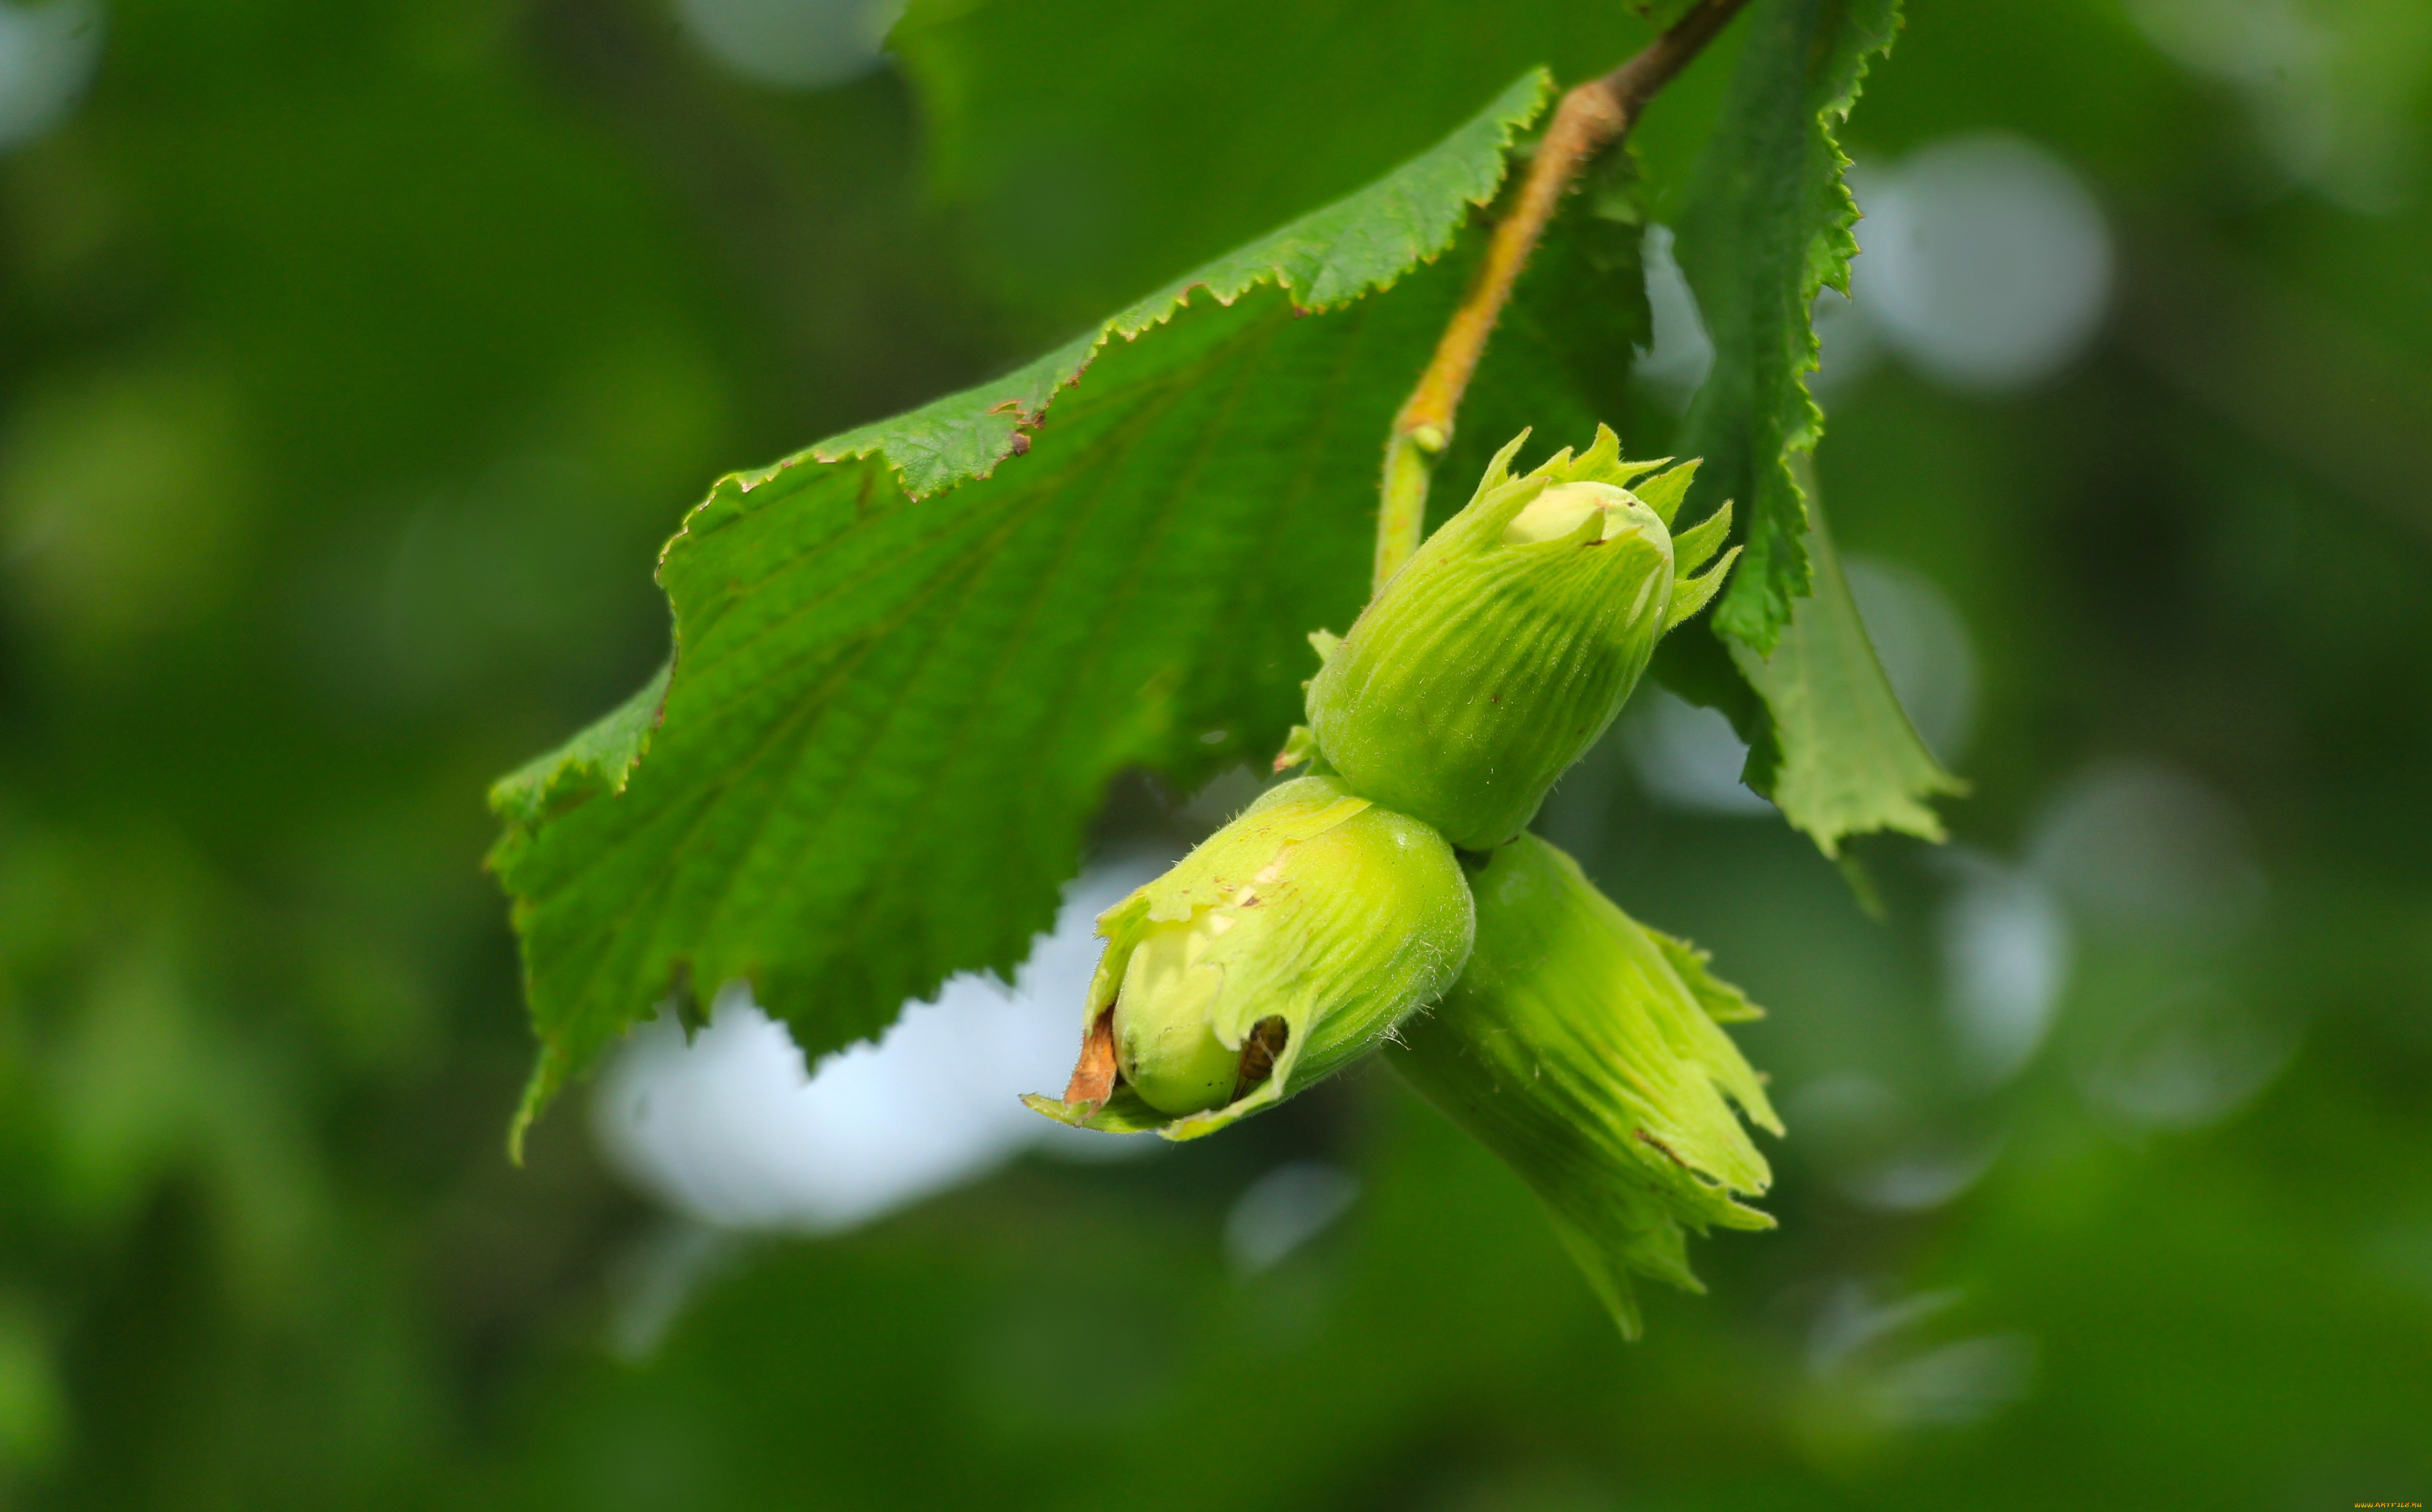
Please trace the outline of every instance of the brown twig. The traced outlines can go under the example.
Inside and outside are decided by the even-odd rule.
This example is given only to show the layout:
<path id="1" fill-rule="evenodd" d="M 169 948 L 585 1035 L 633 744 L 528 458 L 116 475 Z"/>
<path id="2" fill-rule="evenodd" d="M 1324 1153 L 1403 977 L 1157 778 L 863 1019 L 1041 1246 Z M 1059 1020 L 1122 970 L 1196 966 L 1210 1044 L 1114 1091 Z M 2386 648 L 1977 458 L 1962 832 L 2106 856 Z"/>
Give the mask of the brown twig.
<path id="1" fill-rule="evenodd" d="M 1513 286 L 1568 188 L 1585 164 L 1627 135 L 1649 100 L 1722 30 L 1748 0 L 1701 0 L 1672 26 L 1618 69 L 1566 92 L 1538 146 L 1517 197 L 1493 234 L 1484 263 L 1448 324 L 1417 386 L 1395 417 L 1388 445 L 1374 577 L 1376 590 L 1416 550 L 1423 527 L 1429 456 L 1441 452 L 1451 437 L 1455 414 Z"/>

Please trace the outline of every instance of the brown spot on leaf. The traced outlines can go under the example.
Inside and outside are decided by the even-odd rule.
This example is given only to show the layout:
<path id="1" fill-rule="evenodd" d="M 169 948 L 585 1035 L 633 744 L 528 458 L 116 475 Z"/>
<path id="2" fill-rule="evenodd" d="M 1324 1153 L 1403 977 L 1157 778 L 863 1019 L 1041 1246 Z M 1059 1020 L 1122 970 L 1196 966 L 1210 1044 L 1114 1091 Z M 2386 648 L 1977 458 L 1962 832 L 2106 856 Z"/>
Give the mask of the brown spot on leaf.
<path id="1" fill-rule="evenodd" d="M 1010 446 L 1012 454 L 1017 456 L 1026 454 L 1031 448 L 1031 441 L 1028 435 L 1017 431 L 1010 436 Z"/>
<path id="2" fill-rule="evenodd" d="M 1686 1162 L 1661 1141 L 1647 1131 L 1643 1127 L 1634 1130 L 1635 1137 L 1657 1150 L 1685 1170 L 1693 1170 Z"/>

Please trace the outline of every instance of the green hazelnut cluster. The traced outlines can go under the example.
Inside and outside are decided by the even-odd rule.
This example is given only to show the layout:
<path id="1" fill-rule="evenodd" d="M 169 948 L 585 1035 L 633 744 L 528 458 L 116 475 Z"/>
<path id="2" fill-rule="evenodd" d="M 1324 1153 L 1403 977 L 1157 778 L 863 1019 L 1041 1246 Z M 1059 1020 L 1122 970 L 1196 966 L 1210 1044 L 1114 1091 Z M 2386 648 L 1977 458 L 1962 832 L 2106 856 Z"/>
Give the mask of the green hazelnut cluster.
<path id="1" fill-rule="evenodd" d="M 1623 461 L 1614 433 L 1600 427 L 1593 446 L 1511 475 L 1525 433 L 1495 455 L 1473 497 L 1379 592 L 1344 637 L 1312 636 L 1323 663 L 1277 770 L 1307 764 L 1309 773 L 1274 788 L 1165 874 L 1100 916 L 1106 950 L 1087 994 L 1082 1052 L 1063 1096 L 1026 1098 L 1039 1113 L 1086 1128 L 1196 1138 L 1283 1099 L 1373 1049 L 1531 1186 L 1626 1335 L 1639 1330 L 1631 1273 L 1690 1286 L 1685 1232 L 1771 1223 L 1736 1198 L 1764 1192 L 1771 1176 L 1740 1119 L 1781 1132 L 1762 1084 L 1721 1027 L 1759 1011 L 1706 970 L 1704 954 L 1636 923 L 1599 892 L 1567 856 L 1525 831 L 1555 782 L 1613 723 L 1663 635 L 1711 601 L 1737 552 L 1713 561 L 1730 527 L 1730 505 L 1677 535 L 1671 526 L 1697 466 Z"/>

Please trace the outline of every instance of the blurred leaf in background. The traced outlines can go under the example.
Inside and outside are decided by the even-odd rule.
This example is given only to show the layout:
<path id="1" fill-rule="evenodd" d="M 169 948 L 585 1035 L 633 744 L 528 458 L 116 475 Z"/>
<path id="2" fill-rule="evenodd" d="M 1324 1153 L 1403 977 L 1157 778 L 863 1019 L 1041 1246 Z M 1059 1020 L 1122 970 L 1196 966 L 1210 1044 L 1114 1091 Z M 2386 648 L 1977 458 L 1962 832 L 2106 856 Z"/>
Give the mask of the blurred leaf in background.
<path id="1" fill-rule="evenodd" d="M 1888 680 L 1929 749 L 1973 782 L 1945 851 L 1858 839 L 1884 922 L 1737 780 L 1746 753 L 1721 714 L 1646 691 L 1541 821 L 1635 915 L 1704 943 L 1774 1016 L 1746 1032 L 1787 1120 L 1772 1232 L 1704 1246 L 1705 1298 L 1650 1297 L 1646 1342 L 1623 1348 L 1512 1178 L 1381 1078 L 1356 1078 L 1198 1147 L 1109 1163 L 1001 1120 L 914 1152 L 888 1098 L 949 1082 L 1014 1115 L 1029 1055 L 1064 1056 L 1089 891 L 1208 827 L 1256 790 L 1239 771 L 1196 793 L 1118 780 L 1064 919 L 1009 998 L 969 977 L 802 1090 L 781 1039 L 734 1003 L 692 1045 L 655 1026 L 511 1169 L 498 1144 L 530 1053 L 512 942 L 486 877 L 481 785 L 644 685 L 667 646 L 652 556 L 711 478 L 1005 373 L 1183 271 L 1365 184 L 1451 131 L 1530 65 L 1574 81 L 1634 50 L 1647 24 L 1614 5 L 918 5 L 883 53 L 884 6 L 589 0 L 314 7 L 279 0 L 0 0 L 0 1497 L 28 1506 L 1042 1505 L 1101 1484 L 1186 1506 L 2307 1506 L 2425 1498 L 2432 1401 L 2432 512 L 2430 42 L 2407 0 L 1915 5 L 1845 132 L 1860 210 L 1850 301 L 1822 295 L 1818 486 Z M 1670 233 L 1744 42 L 1731 35 L 1662 99 L 1636 142 L 1649 348 L 1613 355 L 1610 410 L 1634 454 L 1667 450 L 1714 337 Z M 1459 444 L 1517 429 L 1525 339 L 1491 354 Z M 1559 320 L 1539 283 L 1506 334 Z"/>

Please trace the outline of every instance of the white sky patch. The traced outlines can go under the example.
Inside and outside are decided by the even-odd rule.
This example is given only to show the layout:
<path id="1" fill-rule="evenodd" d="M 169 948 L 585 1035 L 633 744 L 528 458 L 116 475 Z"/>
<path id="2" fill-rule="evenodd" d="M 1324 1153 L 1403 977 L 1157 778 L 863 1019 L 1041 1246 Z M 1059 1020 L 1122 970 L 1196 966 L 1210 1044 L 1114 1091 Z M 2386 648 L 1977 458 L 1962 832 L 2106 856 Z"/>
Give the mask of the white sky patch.
<path id="1" fill-rule="evenodd" d="M 1237 1275 L 1246 1278 L 1268 1270 L 1337 1222 L 1358 1199 L 1360 1182 L 1350 1172 L 1320 1162 L 1295 1161 L 1273 1169 L 1246 1189 L 1228 1213 L 1224 1233 L 1225 1252 Z"/>
<path id="2" fill-rule="evenodd" d="M 2062 787 L 2040 814 L 2028 841 L 2029 863 L 2069 903 L 2091 920 L 2125 933 L 2143 936 L 2155 928 L 2219 937 L 2234 932 L 2262 906 L 2266 886 L 2241 818 L 2227 800 L 2194 776 L 2157 762 L 2124 759 L 2093 764 Z"/>
<path id="3" fill-rule="evenodd" d="M 0 153 L 35 142 L 64 122 L 87 90 L 100 56 L 104 30 L 102 7 L 94 0 L 0 0 Z"/>
<path id="4" fill-rule="evenodd" d="M 885 37 L 904 9 L 904 0 L 675 0 L 675 9 L 687 34 L 700 50 L 725 68 L 755 83 L 781 89 L 820 89 L 845 83 L 872 70 L 881 58 Z"/>
<path id="5" fill-rule="evenodd" d="M 2019 1333 L 1983 1334 L 1936 1344 L 1921 1338 L 1965 1300 L 1957 1290 L 1943 1290 L 1878 1302 L 1859 1282 L 1846 1281 L 1827 1292 L 1810 1329 L 1807 1365 L 1820 1390 L 1828 1394 L 1835 1414 L 1851 1412 L 1877 1430 L 1905 1431 L 1953 1427 L 1984 1419 L 2032 1394 L 2038 1351 L 2033 1337 Z"/>
<path id="6" fill-rule="evenodd" d="M 1964 756 L 1973 732 L 1978 696 L 1977 655 L 1964 619 L 1948 593 L 1929 576 L 1906 565 L 1848 552 L 1843 565 L 1852 596 L 1889 682 L 1920 739 L 1945 766 L 1955 766 Z"/>
<path id="7" fill-rule="evenodd" d="M 1901 358 L 1933 381 L 1968 392 L 1995 394 L 2022 390 L 2052 378 L 2077 357 L 2097 334 L 2109 302 L 2114 269 L 2110 233 L 2101 209 L 2076 174 L 2051 153 L 2019 136 L 1983 134 L 1954 138 L 1924 148 L 1894 165 L 1873 165 L 1855 178 L 1863 217 L 1855 231 L 1864 252 L 1851 264 L 1854 305 Z"/>
<path id="8" fill-rule="evenodd" d="M 1676 409 L 1683 408 L 1712 368 L 1714 351 L 1693 294 L 1674 254 L 1674 233 L 1669 227 L 1656 225 L 1647 228 L 1643 249 L 1643 266 L 1651 317 L 1651 345 L 1636 361 L 1634 374 L 1656 389 Z"/>
<path id="9" fill-rule="evenodd" d="M 1689 704 L 1650 682 L 1644 682 L 1633 694 L 1622 725 L 1623 748 L 1637 779 L 1649 796 L 1667 807 L 1710 814 L 1754 816 L 1774 813 L 1774 806 L 1744 784 L 1740 777 L 1749 750 L 1721 712 Z"/>
<path id="10" fill-rule="evenodd" d="M 1946 868 L 1957 882 L 1942 908 L 1938 923 L 1945 985 L 1944 1006 L 1956 1061 L 1975 1084 L 1989 1088 L 2011 1079 L 2031 1062 L 2048 1036 L 2069 980 L 2075 942 L 2067 914 L 2049 887 L 2028 869 L 2004 864 L 1981 853 L 1959 848 L 1946 854 Z"/>
<path id="11" fill-rule="evenodd" d="M 2224 990 L 2218 979 L 2196 977 L 2139 1003 L 2108 1030 L 2078 1073 L 2078 1085 L 2088 1102 L 2128 1122 L 2161 1129 L 2193 1129 L 2218 1122 L 2252 1100 L 2286 1068 L 2302 1037 L 2295 1024 L 2269 1017 Z"/>
<path id="12" fill-rule="evenodd" d="M 911 1005 L 882 1041 L 828 1056 L 808 1079 L 792 1039 L 737 989 L 722 994 L 710 1024 L 688 1046 L 677 1026 L 662 1019 L 638 1030 L 601 1079 L 593 1100 L 593 1127 L 605 1156 L 621 1174 L 683 1215 L 720 1228 L 834 1232 L 851 1228 L 988 1173 L 1022 1149 L 1043 1147 L 1086 1159 L 1140 1153 L 1157 1145 L 1152 1136 L 1120 1136 L 1066 1129 L 1020 1104 L 1022 1093 L 1061 1091 L 1079 1045 L 1083 996 L 1102 944 L 1094 936 L 1094 916 L 1160 871 L 1169 858 L 1148 855 L 1094 867 L 1070 888 L 1054 931 L 1039 938 L 1010 992 L 982 976 L 954 977 L 932 1003 Z"/>
<path id="13" fill-rule="evenodd" d="M 2409 0 L 2128 0 L 2127 13 L 2148 41 L 2188 73 L 2225 86 L 2238 95 L 2263 152 L 2282 174 L 2343 208 L 2380 215 L 2401 208 L 2410 197 L 2421 168 L 2420 134 L 2414 123 L 2426 57 L 2432 55 L 2432 7 Z"/>

